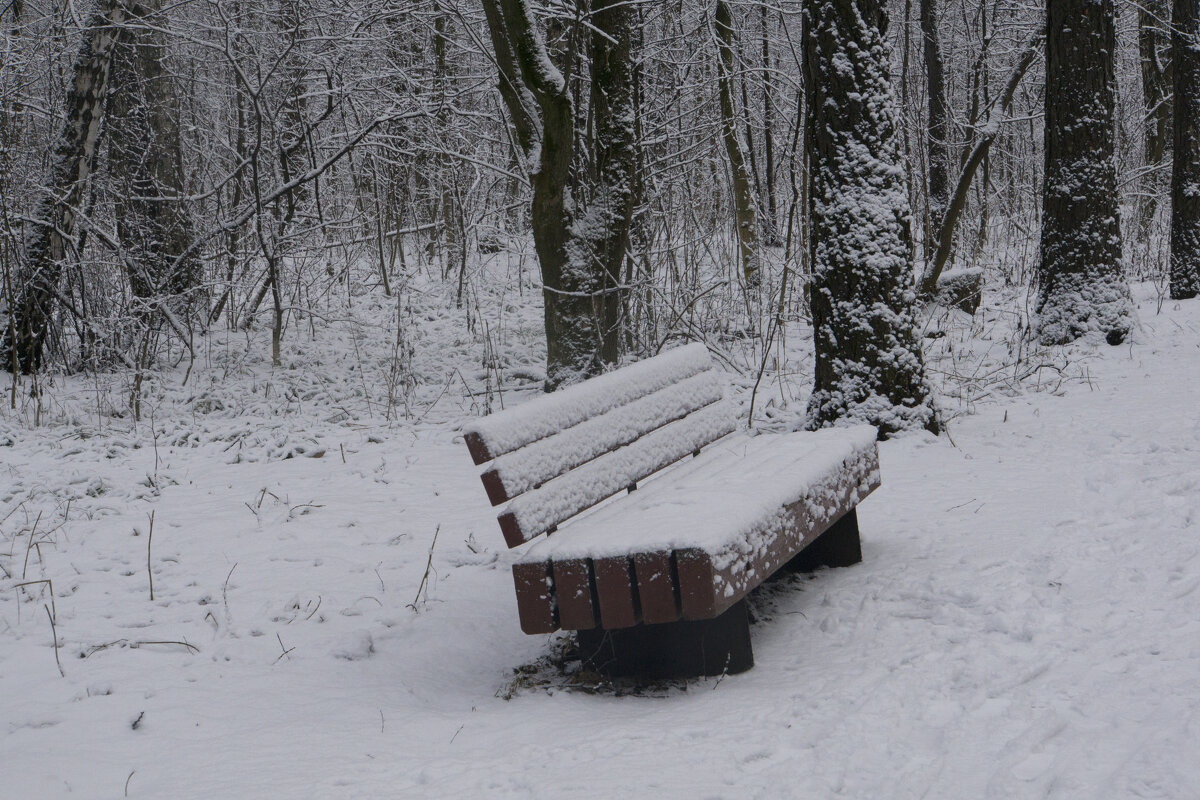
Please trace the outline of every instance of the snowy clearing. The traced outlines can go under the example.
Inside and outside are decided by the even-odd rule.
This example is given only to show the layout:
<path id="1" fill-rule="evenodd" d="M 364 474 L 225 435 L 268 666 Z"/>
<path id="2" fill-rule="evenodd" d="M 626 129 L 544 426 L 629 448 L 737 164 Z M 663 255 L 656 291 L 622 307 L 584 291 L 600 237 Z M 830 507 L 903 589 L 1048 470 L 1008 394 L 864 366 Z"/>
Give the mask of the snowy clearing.
<path id="1" fill-rule="evenodd" d="M 1192 760 L 1200 735 L 1200 431 L 1194 391 L 1200 384 L 1200 305 L 1167 303 L 1157 315 L 1151 287 L 1138 288 L 1142 326 L 1126 346 L 1079 345 L 1062 355 L 1075 378 L 1036 392 L 1034 375 L 973 396 L 942 386 L 942 403 L 952 414 L 950 438 L 913 434 L 880 445 L 883 486 L 859 507 L 865 562 L 774 584 L 756 597 L 755 668 L 744 675 L 625 691 L 574 682 L 546 662 L 564 637 L 526 637 L 518 627 L 510 566 L 522 551 L 507 552 L 461 435 L 473 398 L 457 390 L 417 419 L 443 388 L 438 382 L 408 420 L 359 419 L 335 389 L 378 379 L 343 341 L 302 358 L 328 361 L 326 393 L 296 391 L 287 371 L 238 359 L 232 369 L 215 358 L 186 389 L 161 389 L 154 423 L 72 415 L 92 385 L 97 407 L 120 391 L 81 377 L 49 390 L 63 408 L 40 428 L 5 408 L 0 420 L 0 793 L 11 798 L 506 797 L 1190 798 L 1200 796 L 1200 767 Z M 952 334 L 925 342 L 933 375 L 947 366 L 937 347 L 990 351 L 973 327 L 965 345 Z M 475 355 L 432 334 L 447 360 L 467 370 Z M 792 334 L 794 368 L 805 369 L 803 330 Z M 802 393 L 807 376 L 778 384 Z"/>

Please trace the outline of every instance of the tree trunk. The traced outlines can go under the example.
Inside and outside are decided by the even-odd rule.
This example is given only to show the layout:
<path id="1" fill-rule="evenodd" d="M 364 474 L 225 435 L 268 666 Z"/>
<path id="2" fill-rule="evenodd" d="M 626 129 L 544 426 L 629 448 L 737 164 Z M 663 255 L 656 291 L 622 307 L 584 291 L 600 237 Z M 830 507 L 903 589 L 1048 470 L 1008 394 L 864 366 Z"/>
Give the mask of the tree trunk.
<path id="1" fill-rule="evenodd" d="M 12 309 L 12 325 L 6 326 L 5 339 L 0 347 L 4 368 L 30 373 L 40 370 L 54 301 L 74 231 L 78 207 L 97 156 L 113 52 L 127 15 L 125 7 L 119 0 L 102 0 L 82 38 L 65 107 L 67 119 L 53 152 L 49 184 L 33 216 L 39 221 L 33 225 L 26 242 L 24 259 L 18 272 Z"/>
<path id="2" fill-rule="evenodd" d="M 937 239 L 950 199 L 949 167 L 950 161 L 949 136 L 949 115 L 942 57 L 939 43 L 937 0 L 921 0 L 920 19 L 923 37 L 928 106 L 928 180 L 929 218 L 926 228 L 925 253 L 928 260 L 937 245 Z"/>
<path id="3" fill-rule="evenodd" d="M 129 269 L 130 284 L 135 296 L 144 300 L 166 299 L 176 310 L 186 307 L 190 292 L 200 283 L 196 259 L 177 260 L 187 250 L 192 238 L 192 224 L 181 199 L 184 194 L 184 172 L 178 145 L 181 138 L 176 87 L 165 65 L 165 42 L 156 8 L 139 5 L 129 5 L 132 25 L 127 28 L 114 50 L 112 70 L 113 91 L 108 102 L 108 120 L 110 165 L 117 189 L 115 199 L 118 237 Z"/>
<path id="4" fill-rule="evenodd" d="M 579 194 L 586 199 L 586 206 L 581 209 L 573 250 L 572 267 L 600 280 L 594 287 L 592 316 L 599 321 L 598 339 L 593 347 L 602 364 L 614 364 L 618 358 L 622 302 L 621 275 L 628 250 L 636 182 L 637 158 L 635 115 L 635 78 L 632 54 L 637 27 L 637 7 L 625 0 L 594 0 L 592 5 L 591 58 L 591 98 L 594 134 L 591 150 L 594 160 L 589 188 Z"/>
<path id="5" fill-rule="evenodd" d="M 932 297 L 937 291 L 938 282 L 951 251 L 955 226 L 966 207 L 969 190 L 975 174 L 981 163 L 985 165 L 990 148 L 999 132 L 1000 120 L 995 118 L 1000 112 L 1006 114 L 1010 111 L 1015 91 L 1034 60 L 1037 51 L 1041 48 L 1044 32 L 1040 28 L 1027 42 L 1010 73 L 1004 89 L 999 98 L 999 112 L 987 105 L 986 122 L 975 131 L 977 137 L 974 145 L 965 157 L 954 191 L 935 241 L 936 248 L 927 263 L 919 285 L 920 294 L 927 298 Z"/>
<path id="6" fill-rule="evenodd" d="M 1166 0 L 1142 0 L 1138 7 L 1141 78 L 1145 107 L 1144 130 L 1144 161 L 1147 172 L 1142 182 L 1139 207 L 1140 215 L 1138 230 L 1139 239 L 1145 241 L 1150 234 L 1158 203 L 1159 194 L 1162 184 L 1158 169 L 1163 163 L 1170 134 L 1171 105 L 1168 95 L 1168 76 L 1161 59 L 1164 48 L 1167 7 Z"/>
<path id="7" fill-rule="evenodd" d="M 1114 150 L 1114 61 L 1115 41 L 1113 0 L 1049 0 L 1047 4 L 1047 83 L 1045 95 L 1045 168 L 1038 297 L 1036 304 L 1038 334 L 1044 344 L 1068 343 L 1091 331 L 1102 332 L 1111 345 L 1125 340 L 1133 324 L 1132 303 L 1123 271 Z"/>
<path id="8" fill-rule="evenodd" d="M 735 39 L 730 8 L 725 0 L 717 0 L 714 15 L 714 24 L 717 36 L 718 56 L 718 84 L 722 135 L 731 171 L 735 225 L 743 277 L 747 287 L 757 287 L 761 279 L 758 260 L 758 225 L 755 196 L 745 154 L 737 132 L 737 116 L 733 92 L 733 78 L 736 62 Z"/>
<path id="9" fill-rule="evenodd" d="M 898 115 L 888 75 L 890 58 L 884 37 L 887 19 L 881 0 L 804 0 L 804 60 L 810 177 L 812 304 L 816 359 L 814 390 L 808 408 L 807 428 L 817 429 L 847 418 L 874 424 L 882 437 L 903 429 L 922 428 L 937 432 L 938 424 L 925 380 L 913 306 L 911 214 L 904 176 Z"/>
<path id="10" fill-rule="evenodd" d="M 1175 0 L 1171 39 L 1174 99 L 1174 158 L 1171 189 L 1172 193 L 1170 273 L 1170 298 L 1175 299 L 1194 298 L 1200 291 L 1200 11 L 1195 0 Z"/>
<path id="11" fill-rule="evenodd" d="M 576 131 L 575 106 L 567 79 L 553 64 L 528 0 L 484 0 L 485 12 L 500 74 L 501 92 L 528 159 L 539 161 L 531 166 L 533 239 L 542 274 L 547 346 L 547 391 L 588 378 L 616 360 L 620 344 L 618 278 L 628 243 L 635 155 L 633 119 L 633 36 L 637 9 L 625 2 L 595 3 L 591 49 L 597 60 L 593 74 L 594 90 L 604 94 L 593 111 L 594 135 L 591 170 L 573 172 Z"/>
<path id="12" fill-rule="evenodd" d="M 776 248 L 781 244 L 779 230 L 779 219 L 776 184 L 776 166 L 774 137 L 774 70 L 770 47 L 770 29 L 767 4 L 760 6 L 762 31 L 763 95 L 763 128 L 765 173 L 765 190 L 766 198 L 763 231 L 765 243 Z"/>

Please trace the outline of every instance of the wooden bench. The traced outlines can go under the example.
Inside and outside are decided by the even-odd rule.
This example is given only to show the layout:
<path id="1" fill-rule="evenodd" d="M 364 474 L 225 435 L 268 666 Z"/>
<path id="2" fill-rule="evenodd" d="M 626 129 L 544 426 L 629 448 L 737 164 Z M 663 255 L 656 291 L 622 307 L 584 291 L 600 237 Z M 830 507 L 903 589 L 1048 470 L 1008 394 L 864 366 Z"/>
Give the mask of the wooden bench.
<path id="1" fill-rule="evenodd" d="M 498 519 L 509 548 L 530 544 L 512 567 L 521 626 L 527 634 L 546 634 L 560 629 L 577 631 L 581 650 L 593 666 L 611 675 L 678 677 L 740 672 L 753 666 L 745 596 L 780 568 L 809 569 L 819 565 L 846 566 L 861 561 L 855 506 L 880 484 L 875 431 L 870 426 L 759 436 L 737 433 L 733 407 L 724 398 L 725 381 L 703 345 L 694 343 L 473 422 L 465 429 L 465 440 L 475 464 L 489 464 L 480 476 L 492 505 L 506 504 Z"/>

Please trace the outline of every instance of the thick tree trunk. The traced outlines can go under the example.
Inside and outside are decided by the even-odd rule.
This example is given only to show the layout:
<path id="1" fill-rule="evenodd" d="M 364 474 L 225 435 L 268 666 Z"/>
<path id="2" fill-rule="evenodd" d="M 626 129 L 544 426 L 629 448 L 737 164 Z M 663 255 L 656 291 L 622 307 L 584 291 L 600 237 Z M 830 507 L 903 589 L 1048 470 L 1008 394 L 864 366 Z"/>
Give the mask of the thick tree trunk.
<path id="1" fill-rule="evenodd" d="M 633 37 L 637 10 L 625 2 L 607 2 L 594 5 L 592 51 L 598 60 L 593 72 L 594 90 L 604 94 L 593 109 L 594 135 L 591 169 L 573 174 L 576 130 L 575 107 L 567 80 L 552 63 L 528 0 L 483 0 L 489 29 L 500 72 L 501 92 L 528 158 L 538 160 L 531 168 L 533 238 L 542 274 L 547 346 L 547 391 L 584 379 L 616 361 L 619 348 L 620 298 L 617 279 L 627 249 L 633 192 L 632 173 L 636 165 L 633 117 Z"/>
<path id="2" fill-rule="evenodd" d="M 594 160 L 589 188 L 579 194 L 587 199 L 585 208 L 581 208 L 573 249 L 572 266 L 585 272 L 593 282 L 593 318 L 599 322 L 598 339 L 593 347 L 603 365 L 616 363 L 619 353 L 622 300 L 621 275 L 628 251 L 636 183 L 637 157 L 635 113 L 635 77 L 632 53 L 637 27 L 637 7 L 625 0 L 594 0 L 592 7 L 591 58 L 591 102 L 594 136 L 591 148 Z"/>
<path id="3" fill-rule="evenodd" d="M 1145 106 L 1143 155 L 1147 172 L 1142 182 L 1139 209 L 1140 214 L 1138 234 L 1143 241 L 1150 235 L 1157 208 L 1159 195 L 1163 182 L 1160 178 L 1158 169 L 1164 161 L 1171 130 L 1171 105 L 1168 95 L 1168 75 L 1162 61 L 1162 55 L 1165 50 L 1167 19 L 1167 0 L 1142 0 L 1138 7 L 1141 78 Z"/>
<path id="4" fill-rule="evenodd" d="M 1175 102 L 1174 115 L 1174 158 L 1171 187 L 1172 193 L 1170 278 L 1170 295 L 1172 299 L 1189 299 L 1200 293 L 1200 9 L 1195 0 L 1174 0 L 1172 43 L 1173 85 Z"/>
<path id="5" fill-rule="evenodd" d="M 78 206 L 95 163 L 101 130 L 113 52 L 127 14 L 121 0 L 102 0 L 83 35 L 65 108 L 67 118 L 53 153 L 51 172 L 46 191 L 33 216 L 38 222 L 32 225 L 26 242 L 23 262 L 18 272 L 12 309 L 13 320 L 5 329 L 3 345 L 0 350 L 4 368 L 29 373 L 40 370 L 54 301 L 75 228 Z"/>
<path id="6" fill-rule="evenodd" d="M 950 199 L 949 167 L 950 163 L 949 130 L 949 114 L 942 56 L 939 42 L 937 0 L 921 0 L 920 17 L 923 38 L 928 107 L 928 183 L 929 217 L 926 228 L 925 251 L 927 260 L 934 251 Z"/>
<path id="7" fill-rule="evenodd" d="M 1132 305 L 1123 270 L 1114 153 L 1114 13 L 1112 0 L 1049 0 L 1047 23 L 1047 83 L 1045 95 L 1045 168 L 1038 299 L 1036 305 L 1038 333 L 1043 344 L 1067 343 L 1093 330 L 1104 334 L 1110 345 L 1124 341 L 1133 325 Z"/>
<path id="8" fill-rule="evenodd" d="M 736 63 L 735 36 L 730 8 L 725 0 L 717 0 L 714 15 L 714 25 L 717 35 L 718 57 L 718 85 L 722 136 L 730 166 L 733 195 L 734 215 L 743 279 L 748 287 L 757 287 L 761 279 L 758 260 L 758 235 L 757 204 L 745 153 L 737 133 L 737 115 L 733 92 L 733 79 Z"/>
<path id="9" fill-rule="evenodd" d="M 811 210 L 812 311 L 816 353 L 815 384 L 808 410 L 807 426 L 813 430 L 846 418 L 872 423 L 883 437 L 900 430 L 921 427 L 937 432 L 938 425 L 925 381 L 913 307 L 911 215 L 904 174 L 898 115 L 888 75 L 890 57 L 885 42 L 886 15 L 880 0 L 847 0 L 835 4 L 822 0 L 804 0 L 804 53 Z"/>
<path id="10" fill-rule="evenodd" d="M 181 137 L 178 115 L 178 93 L 165 64 L 165 44 L 160 21 L 154 16 L 156 9 L 140 5 L 129 5 L 131 23 L 113 51 L 112 90 L 108 105 L 110 166 L 117 188 L 115 199 L 118 235 L 129 270 L 130 285 L 136 298 L 165 300 L 178 311 L 187 307 L 190 293 L 199 283 L 196 259 L 178 260 L 191 243 L 193 226 L 181 198 L 184 194 L 184 174 L 179 144 Z"/>

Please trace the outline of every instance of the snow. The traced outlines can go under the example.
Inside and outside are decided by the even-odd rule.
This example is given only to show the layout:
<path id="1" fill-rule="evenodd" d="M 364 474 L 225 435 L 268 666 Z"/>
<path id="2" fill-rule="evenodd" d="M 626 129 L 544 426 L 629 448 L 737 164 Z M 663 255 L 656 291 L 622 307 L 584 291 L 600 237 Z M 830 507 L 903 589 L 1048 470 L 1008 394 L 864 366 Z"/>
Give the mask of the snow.
<path id="1" fill-rule="evenodd" d="M 728 404 L 718 401 L 686 417 L 659 428 L 630 444 L 589 462 L 510 502 L 501 515 L 512 515 L 527 540 L 624 489 L 640 479 L 677 461 L 692 452 L 732 432 L 736 427 L 734 409 Z"/>
<path id="2" fill-rule="evenodd" d="M 548 798 L 565 796 L 771 798 L 1189 798 L 1200 796 L 1200 536 L 1200 426 L 1194 396 L 1200 381 L 1200 304 L 1165 302 L 1157 315 L 1154 287 L 1138 286 L 1141 326 L 1121 349 L 1088 342 L 1027 356 L 1053 366 L 1049 387 L 1028 373 L 960 398 L 939 387 L 952 437 L 913 433 L 879 444 L 883 485 L 860 506 L 864 563 L 772 585 L 755 599 L 753 671 L 622 695 L 536 665 L 562 638 L 524 636 L 518 627 L 510 565 L 520 555 L 506 551 L 458 429 L 469 410 L 443 398 L 423 420 L 329 419 L 339 406 L 360 415 L 357 364 L 370 379 L 374 356 L 323 359 L 329 374 L 310 397 L 291 373 L 238 357 L 199 365 L 187 388 L 164 390 L 154 428 L 107 415 L 122 389 L 89 379 L 55 379 L 41 428 L 3 407 L 0 424 L 0 796 L 16 798 Z M 953 339 L 955 358 L 966 359 L 957 329 L 925 348 L 932 376 L 951 368 L 937 349 Z M 170 399 L 191 394 L 224 401 L 227 410 L 206 413 Z M 46 608 L 52 609 L 64 676 L 59 676 Z M 80 413 L 75 422 L 59 420 L 77 396 Z M 268 352 L 268 338 L 255 332 L 254 353 Z M 156 596 L 149 599 L 147 549 Z"/>
<path id="3" fill-rule="evenodd" d="M 631 442 L 666 422 L 678 419 L 704 406 L 722 399 L 725 380 L 714 369 L 693 376 L 626 405 L 611 410 L 599 416 L 496 459 L 490 468 L 499 475 L 508 496 L 514 497 L 598 456 Z M 520 408 L 534 408 L 534 402 Z"/>
<path id="4" fill-rule="evenodd" d="M 490 454 L 498 456 L 599 415 L 710 368 L 711 360 L 705 347 L 700 344 L 691 344 L 634 364 L 618 372 L 609 373 L 552 394 L 535 404 L 509 409 L 472 422 L 465 428 L 465 432 L 477 434 L 487 444 Z"/>
<path id="5" fill-rule="evenodd" d="M 873 470 L 859 469 L 859 464 L 875 462 L 876 430 L 870 426 L 861 426 L 785 434 L 737 435 L 718 441 L 693 458 L 623 499 L 563 527 L 560 534 L 551 535 L 531 546 L 521 560 L 527 562 L 605 557 L 640 552 L 658 552 L 697 547 L 713 556 L 719 570 L 727 560 L 748 555 L 743 549 L 750 535 L 770 527 L 785 506 L 810 498 L 829 479 L 840 486 L 848 474 L 861 475 L 863 484 L 878 482 Z M 825 519 L 824 508 L 812 507 L 816 519 Z"/>

